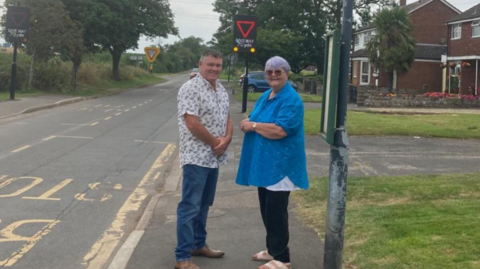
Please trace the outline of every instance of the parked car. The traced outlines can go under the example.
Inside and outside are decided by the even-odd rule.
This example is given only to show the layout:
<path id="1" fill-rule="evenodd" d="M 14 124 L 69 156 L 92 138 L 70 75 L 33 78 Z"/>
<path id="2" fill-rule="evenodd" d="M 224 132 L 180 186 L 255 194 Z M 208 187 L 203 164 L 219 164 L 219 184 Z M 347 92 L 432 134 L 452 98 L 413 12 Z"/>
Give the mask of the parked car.
<path id="1" fill-rule="evenodd" d="M 263 92 L 269 89 L 270 87 L 266 78 L 266 75 L 264 71 L 251 71 L 253 72 L 249 72 L 248 81 L 248 88 L 247 88 L 249 93 L 259 92 Z M 298 88 L 298 87 L 296 83 L 291 80 L 287 80 L 297 92 Z M 239 83 L 242 88 L 243 86 L 243 77 L 246 75 L 244 74 L 240 76 Z"/>
<path id="2" fill-rule="evenodd" d="M 198 68 L 193 68 L 190 74 L 190 79 L 195 78 L 198 73 Z"/>

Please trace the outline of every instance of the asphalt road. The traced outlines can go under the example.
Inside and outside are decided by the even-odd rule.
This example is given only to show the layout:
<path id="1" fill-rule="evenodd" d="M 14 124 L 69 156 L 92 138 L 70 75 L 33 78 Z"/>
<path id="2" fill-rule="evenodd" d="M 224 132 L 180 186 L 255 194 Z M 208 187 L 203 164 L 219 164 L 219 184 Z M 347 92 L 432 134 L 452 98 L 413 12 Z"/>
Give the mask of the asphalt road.
<path id="1" fill-rule="evenodd" d="M 87 268 L 101 268 L 119 245 L 122 237 L 134 228 L 151 194 L 157 193 L 157 188 L 161 186 L 169 163 L 177 152 L 178 132 L 176 113 L 176 96 L 179 86 L 189 78 L 185 74 L 172 79 L 166 83 L 130 91 L 119 94 L 19 116 L 0 123 L 0 257 L 0 268 L 46 268 L 50 269 Z"/>

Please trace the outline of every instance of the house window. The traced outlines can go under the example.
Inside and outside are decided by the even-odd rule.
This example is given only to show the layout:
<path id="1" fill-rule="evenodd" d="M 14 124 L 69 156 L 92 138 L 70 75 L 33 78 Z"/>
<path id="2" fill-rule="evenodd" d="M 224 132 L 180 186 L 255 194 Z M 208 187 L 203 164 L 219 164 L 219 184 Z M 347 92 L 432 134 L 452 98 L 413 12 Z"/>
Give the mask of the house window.
<path id="1" fill-rule="evenodd" d="M 452 41 L 454 39 L 460 39 L 461 37 L 462 24 L 455 24 L 453 25 L 452 26 L 451 37 Z"/>
<path id="2" fill-rule="evenodd" d="M 359 41 L 360 35 L 357 34 L 355 37 L 355 45 L 358 46 L 359 45 Z"/>
<path id="3" fill-rule="evenodd" d="M 363 61 L 361 63 L 361 79 L 360 84 L 363 85 L 368 85 L 370 82 L 370 66 L 369 62 Z"/>
<path id="4" fill-rule="evenodd" d="M 358 72 L 358 66 L 357 61 L 354 61 L 353 64 L 353 77 L 356 78 L 357 78 L 358 74 L 357 76 Z"/>
<path id="5" fill-rule="evenodd" d="M 480 37 L 480 20 L 478 21 L 476 21 L 472 22 L 472 37 Z"/>
<path id="6" fill-rule="evenodd" d="M 369 42 L 367 41 L 370 41 L 371 37 L 371 32 L 366 32 L 364 35 L 364 42 L 365 44 Z"/>

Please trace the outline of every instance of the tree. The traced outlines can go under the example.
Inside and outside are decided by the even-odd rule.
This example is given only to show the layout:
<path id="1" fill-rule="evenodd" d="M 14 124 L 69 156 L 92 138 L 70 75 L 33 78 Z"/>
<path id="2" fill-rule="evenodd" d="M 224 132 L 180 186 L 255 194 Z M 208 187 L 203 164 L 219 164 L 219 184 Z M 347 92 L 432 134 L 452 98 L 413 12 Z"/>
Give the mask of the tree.
<path id="1" fill-rule="evenodd" d="M 378 68 L 385 70 L 388 74 L 389 92 L 392 92 L 393 87 L 394 71 L 399 75 L 406 73 L 412 65 L 416 48 L 414 39 L 412 35 L 413 27 L 406 10 L 398 6 L 393 6 L 395 7 L 382 9 L 376 16 L 373 22 L 376 33 L 371 39 L 367 46 L 370 62 Z"/>
<path id="2" fill-rule="evenodd" d="M 138 48 L 138 41 L 141 35 L 152 38 L 157 37 L 166 37 L 170 34 L 178 35 L 178 30 L 174 25 L 172 12 L 169 5 L 168 0 L 97 0 L 97 5 L 94 6 L 96 13 L 90 24 L 91 28 L 86 31 L 90 31 L 94 37 L 93 44 L 98 45 L 104 50 L 109 51 L 112 56 L 112 78 L 119 81 L 119 64 L 122 53 L 129 49 Z"/>
<path id="3" fill-rule="evenodd" d="M 32 88 L 32 83 L 34 76 L 34 65 L 36 60 L 45 61 L 51 58 L 54 54 L 59 52 L 63 46 L 70 46 L 79 42 L 79 34 L 81 30 L 69 17 L 61 1 L 57 0 L 7 0 L 4 6 L 8 6 L 14 3 L 18 3 L 18 5 L 30 8 L 30 26 L 29 39 L 25 46 L 25 52 L 33 57 L 31 62 L 28 82 L 28 88 Z"/>
<path id="4" fill-rule="evenodd" d="M 311 64 L 316 64 L 320 71 L 323 69 L 324 53 L 324 36 L 328 29 L 335 29 L 340 27 L 342 12 L 342 0 L 274 0 L 276 2 L 260 0 L 246 0 L 240 3 L 235 0 L 216 0 L 214 4 L 214 10 L 220 14 L 220 19 L 221 25 L 215 34 L 210 44 L 219 47 L 224 47 L 219 43 L 224 42 L 231 44 L 232 40 L 225 39 L 226 35 L 232 32 L 233 18 L 234 14 L 248 14 L 255 15 L 259 17 L 258 27 L 263 29 L 294 33 L 293 38 L 300 36 L 302 40 L 295 40 L 287 41 L 287 43 L 294 43 L 298 50 L 298 54 L 295 58 L 297 62 L 301 63 L 299 71 Z M 372 4 L 381 6 L 389 4 L 391 0 L 358 0 L 354 4 L 355 11 L 359 14 L 363 24 L 368 22 Z M 288 54 L 291 47 L 284 47 L 279 55 Z M 268 48 L 258 46 L 257 52 Z"/>

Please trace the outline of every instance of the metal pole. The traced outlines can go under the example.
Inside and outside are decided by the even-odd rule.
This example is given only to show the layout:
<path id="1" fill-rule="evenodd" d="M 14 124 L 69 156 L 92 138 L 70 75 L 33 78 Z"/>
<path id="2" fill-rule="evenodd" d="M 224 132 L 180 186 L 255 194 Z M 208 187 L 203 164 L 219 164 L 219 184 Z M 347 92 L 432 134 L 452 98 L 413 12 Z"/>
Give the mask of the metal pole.
<path id="1" fill-rule="evenodd" d="M 227 69 L 228 75 L 228 79 L 227 83 L 231 82 L 230 81 L 230 76 L 231 60 L 231 56 L 230 54 L 227 58 L 228 67 Z"/>
<path id="2" fill-rule="evenodd" d="M 478 58 L 476 61 L 476 70 L 475 85 L 475 95 L 478 96 Z"/>
<path id="3" fill-rule="evenodd" d="M 243 90 L 242 109 L 242 113 L 244 113 L 246 112 L 247 104 L 248 84 L 248 52 L 246 52 L 245 55 L 245 75 L 243 79 Z"/>
<path id="4" fill-rule="evenodd" d="M 14 50 L 12 66 L 11 78 L 10 93 L 10 100 L 14 100 L 15 98 L 15 90 L 17 65 L 16 60 L 17 62 L 17 53 L 18 43 L 16 42 L 14 42 Z"/>
<path id="5" fill-rule="evenodd" d="M 347 189 L 348 157 L 349 159 L 348 149 L 349 143 L 346 128 L 347 104 L 348 76 L 352 30 L 353 10 L 353 0 L 343 0 L 343 7 L 342 43 L 340 55 L 339 89 L 338 98 L 336 131 L 334 137 L 334 142 L 330 149 L 330 153 L 331 161 L 330 165 L 329 188 L 326 223 L 324 262 L 324 269 L 338 269 L 342 268 L 342 262 L 344 242 L 344 233 Z"/>

